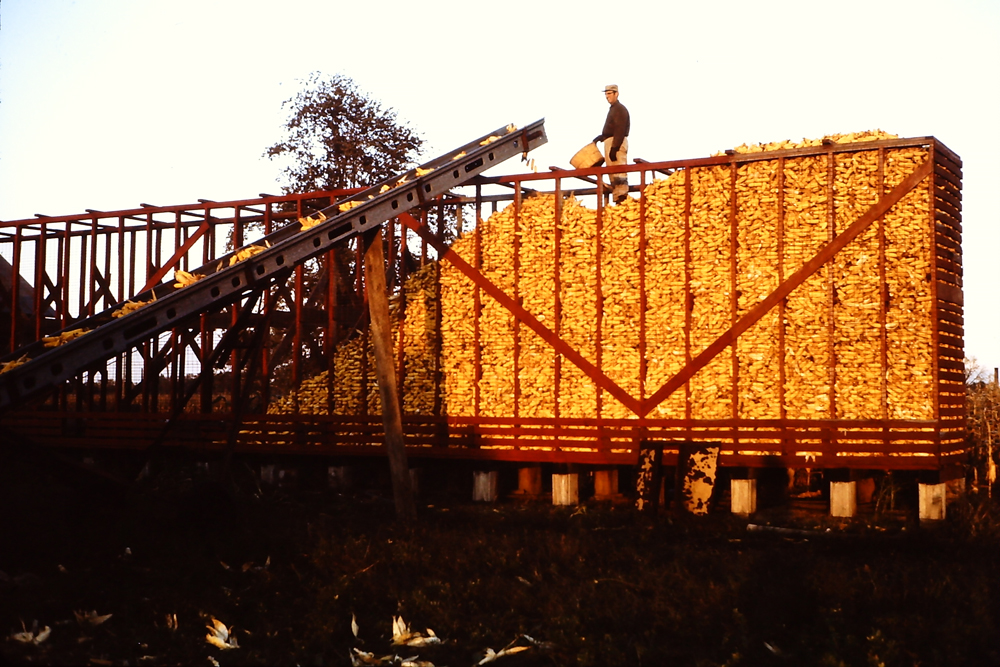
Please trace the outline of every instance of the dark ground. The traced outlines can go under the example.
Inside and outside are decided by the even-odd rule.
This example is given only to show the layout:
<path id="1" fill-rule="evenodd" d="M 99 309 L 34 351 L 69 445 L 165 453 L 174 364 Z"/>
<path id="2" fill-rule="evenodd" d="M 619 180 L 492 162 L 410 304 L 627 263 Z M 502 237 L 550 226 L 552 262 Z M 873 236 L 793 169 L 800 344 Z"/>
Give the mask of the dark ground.
<path id="1" fill-rule="evenodd" d="M 838 522 L 824 517 L 825 504 L 817 499 L 812 513 L 779 508 L 763 511 L 752 521 L 817 531 L 812 533 L 753 532 L 722 508 L 708 517 L 639 516 L 626 504 L 590 503 L 577 508 L 555 508 L 544 501 L 471 504 L 471 469 L 453 463 L 447 477 L 424 477 L 418 523 L 396 524 L 384 473 L 374 469 L 347 495 L 325 489 L 326 461 L 308 460 L 294 487 L 260 488 L 249 470 L 260 461 L 237 460 L 228 490 L 200 476 L 192 459 L 158 460 L 151 475 L 129 489 L 31 453 L 0 450 L 0 659 L 12 664 L 171 665 L 349 665 L 352 646 L 379 656 L 396 655 L 457 667 L 475 665 L 488 647 L 497 651 L 527 634 L 539 643 L 528 650 L 496 659 L 496 665 L 1000 665 L 1000 514 L 995 505 L 975 500 L 951 504 L 947 523 L 931 528 L 917 526 L 912 509 Z M 432 628 L 445 644 L 421 648 L 390 647 L 392 616 L 401 614 L 414 630 Z M 222 651 L 205 642 L 212 616 L 235 628 L 239 648 Z M 22 644 L 7 637 L 35 623 L 52 631 L 41 645 Z M 113 615 L 94 628 L 78 622 L 73 611 Z M 118 460 L 105 469 L 134 474 L 137 463 Z M 361 629 L 356 640 L 351 631 L 352 613 Z"/>

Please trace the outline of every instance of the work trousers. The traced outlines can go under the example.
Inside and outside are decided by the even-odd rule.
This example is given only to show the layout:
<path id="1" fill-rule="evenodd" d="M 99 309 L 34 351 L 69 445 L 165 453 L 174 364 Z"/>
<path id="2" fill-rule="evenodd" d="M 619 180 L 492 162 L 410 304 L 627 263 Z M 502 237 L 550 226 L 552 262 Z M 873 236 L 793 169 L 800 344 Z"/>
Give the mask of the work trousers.
<path id="1" fill-rule="evenodd" d="M 613 141 L 613 137 L 604 140 L 604 154 L 606 166 L 627 166 L 628 140 L 627 136 L 624 138 L 622 144 L 617 152 L 615 160 L 611 160 L 609 156 Z M 627 174 L 622 173 L 610 175 L 612 194 L 616 200 L 626 195 L 628 191 Z"/>

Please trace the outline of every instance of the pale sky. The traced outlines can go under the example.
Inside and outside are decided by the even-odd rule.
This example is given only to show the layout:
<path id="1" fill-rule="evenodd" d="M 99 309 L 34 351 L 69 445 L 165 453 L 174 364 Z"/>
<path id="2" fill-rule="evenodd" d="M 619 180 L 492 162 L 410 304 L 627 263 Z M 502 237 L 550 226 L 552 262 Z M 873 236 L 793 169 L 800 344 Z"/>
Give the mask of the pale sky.
<path id="1" fill-rule="evenodd" d="M 427 159 L 508 123 L 523 125 L 544 117 L 549 143 L 532 154 L 541 168 L 561 164 L 600 131 L 606 112 L 603 85 L 616 82 L 631 114 L 630 156 L 653 160 L 697 158 L 740 144 L 804 138 L 879 128 L 906 137 L 934 135 L 964 161 L 963 203 L 966 351 L 988 369 L 1000 366 L 1000 175 L 995 137 L 1000 109 L 1000 0 L 911 0 L 651 2 L 526 2 L 480 3 L 449 1 L 353 3 L 303 0 L 4 0 L 0 6 L 0 220 L 136 207 L 141 202 L 162 205 L 245 198 L 279 190 L 279 166 L 261 156 L 281 136 L 282 105 L 313 71 L 344 74 L 425 137 Z M 494 173 L 523 171 L 518 161 L 508 161 Z"/>

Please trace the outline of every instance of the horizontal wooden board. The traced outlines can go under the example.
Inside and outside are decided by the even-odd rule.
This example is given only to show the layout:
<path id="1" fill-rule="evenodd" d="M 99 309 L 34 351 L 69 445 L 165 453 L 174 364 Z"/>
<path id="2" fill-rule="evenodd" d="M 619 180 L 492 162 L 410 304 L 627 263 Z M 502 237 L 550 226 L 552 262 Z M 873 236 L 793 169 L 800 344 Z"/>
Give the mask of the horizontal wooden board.
<path id="1" fill-rule="evenodd" d="M 935 206 L 946 207 L 954 215 L 959 215 L 962 209 L 961 198 L 944 189 L 935 189 Z"/>
<path id="2" fill-rule="evenodd" d="M 964 298 L 962 289 L 959 287 L 950 285 L 939 281 L 937 289 L 937 295 L 938 299 L 957 305 L 964 305 Z"/>
<path id="3" fill-rule="evenodd" d="M 960 176 L 963 163 L 960 157 L 955 153 L 949 149 L 942 143 L 935 139 L 933 150 L 934 160 L 944 165 L 951 171 Z"/>
<path id="4" fill-rule="evenodd" d="M 957 326 L 946 322 L 938 322 L 938 328 L 939 332 L 947 333 L 959 339 L 964 338 L 964 330 L 961 326 Z"/>
<path id="5" fill-rule="evenodd" d="M 951 172 L 943 165 L 940 162 L 935 165 L 934 171 L 935 177 L 943 180 L 950 184 L 954 189 L 961 190 L 961 177 L 957 176 Z"/>
<path id="6" fill-rule="evenodd" d="M 962 265 L 949 259 L 938 257 L 937 262 L 938 267 L 953 274 L 960 276 L 963 275 L 963 269 Z"/>
<path id="7" fill-rule="evenodd" d="M 937 222 L 935 226 L 937 234 L 946 236 L 953 241 L 960 244 L 962 240 L 961 235 L 958 231 L 946 225 Z"/>

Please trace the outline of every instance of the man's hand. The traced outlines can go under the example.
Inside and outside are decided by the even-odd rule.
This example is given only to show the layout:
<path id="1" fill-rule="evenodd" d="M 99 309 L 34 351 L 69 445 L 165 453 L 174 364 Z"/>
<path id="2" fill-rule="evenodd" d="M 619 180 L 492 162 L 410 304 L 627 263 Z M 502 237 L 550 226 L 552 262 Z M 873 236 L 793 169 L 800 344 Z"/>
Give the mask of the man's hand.
<path id="1" fill-rule="evenodd" d="M 617 153 L 618 149 L 614 147 L 611 147 L 609 153 L 609 161 L 613 162 L 616 161 L 617 157 Z"/>

